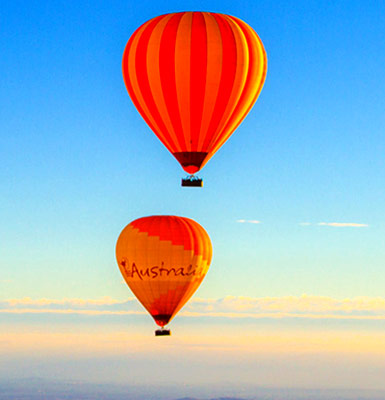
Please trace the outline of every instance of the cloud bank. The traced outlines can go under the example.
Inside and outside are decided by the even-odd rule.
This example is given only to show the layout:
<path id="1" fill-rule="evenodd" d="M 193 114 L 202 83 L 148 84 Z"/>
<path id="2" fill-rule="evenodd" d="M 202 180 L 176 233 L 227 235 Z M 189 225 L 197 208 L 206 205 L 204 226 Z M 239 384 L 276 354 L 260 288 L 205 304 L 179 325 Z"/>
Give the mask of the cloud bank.
<path id="1" fill-rule="evenodd" d="M 241 219 L 236 221 L 239 223 L 244 223 L 255 224 L 259 224 L 262 222 L 258 220 L 249 220 Z"/>
<path id="2" fill-rule="evenodd" d="M 342 299 L 336 299 L 329 297 L 305 295 L 300 296 L 268 297 L 257 298 L 228 296 L 220 299 L 203 299 L 197 298 L 190 301 L 182 310 L 180 315 L 191 317 L 202 317 L 253 318 L 295 318 L 318 319 L 370 319 L 385 320 L 385 298 L 379 297 L 362 297 Z M 143 308 L 135 298 L 130 298 L 125 301 L 119 301 L 107 297 L 97 300 L 73 299 L 65 299 L 59 300 L 45 299 L 33 300 L 28 298 L 0 301 L 0 313 L 11 313 L 15 314 L 32 313 L 80 314 L 99 315 L 145 314 Z"/>
<path id="3" fill-rule="evenodd" d="M 314 225 L 322 226 L 337 227 L 351 227 L 358 228 L 366 227 L 370 226 L 368 224 L 349 222 L 320 222 L 315 224 Z M 299 225 L 304 226 L 309 226 L 313 224 L 309 222 L 300 222 Z"/>
<path id="4" fill-rule="evenodd" d="M 350 223 L 332 222 L 322 222 L 318 223 L 319 226 L 323 226 L 340 227 L 366 227 L 370 226 L 368 224 L 356 223 Z"/>

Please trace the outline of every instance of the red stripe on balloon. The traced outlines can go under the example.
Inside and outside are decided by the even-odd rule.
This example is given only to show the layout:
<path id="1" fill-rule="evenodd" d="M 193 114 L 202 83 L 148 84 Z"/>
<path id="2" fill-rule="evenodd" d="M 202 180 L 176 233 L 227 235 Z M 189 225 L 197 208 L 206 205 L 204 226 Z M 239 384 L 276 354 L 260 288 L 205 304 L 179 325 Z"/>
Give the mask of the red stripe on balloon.
<path id="1" fill-rule="evenodd" d="M 222 64 L 221 79 L 216 103 L 205 141 L 203 145 L 203 151 L 210 151 L 211 140 L 218 135 L 218 126 L 222 118 L 231 94 L 234 82 L 236 71 L 237 57 L 236 44 L 232 30 L 228 22 L 224 20 L 222 16 L 215 14 L 213 14 L 221 32 L 223 53 L 222 60 Z"/>
<path id="2" fill-rule="evenodd" d="M 191 151 L 198 151 L 198 144 L 201 127 L 205 94 L 207 71 L 207 36 L 205 20 L 201 12 L 194 12 L 193 15 L 191 31 L 191 49 L 190 86 L 191 122 Z"/>
<path id="3" fill-rule="evenodd" d="M 159 65 L 161 85 L 164 98 L 175 133 L 179 143 L 179 149 L 176 145 L 173 151 L 187 151 L 186 147 L 178 102 L 176 85 L 175 70 L 175 52 L 176 36 L 179 23 L 184 13 L 178 13 L 173 16 L 166 25 L 161 38 L 159 57 Z"/>
<path id="4" fill-rule="evenodd" d="M 131 99 L 133 102 L 136 108 L 142 117 L 151 129 L 156 133 L 156 129 L 149 118 L 148 118 L 146 113 L 142 107 L 139 101 L 136 93 L 133 87 L 130 76 L 129 71 L 128 62 L 131 50 L 132 45 L 142 26 L 141 25 L 134 33 L 131 37 L 127 44 L 123 54 L 122 64 L 123 76 L 126 87 Z M 148 25 L 155 24 L 163 17 L 156 17 L 153 22 Z M 162 141 L 163 144 L 168 148 L 167 144 Z"/>
<path id="5" fill-rule="evenodd" d="M 156 26 L 160 19 L 155 19 L 144 31 L 140 37 L 135 56 L 135 61 L 137 77 L 139 89 L 143 97 L 144 102 L 148 108 L 149 112 L 154 119 L 164 137 L 169 141 L 170 145 L 172 145 L 173 141 L 169 134 L 167 129 L 155 103 L 149 82 L 147 72 L 147 57 L 148 43 L 154 27 Z"/>

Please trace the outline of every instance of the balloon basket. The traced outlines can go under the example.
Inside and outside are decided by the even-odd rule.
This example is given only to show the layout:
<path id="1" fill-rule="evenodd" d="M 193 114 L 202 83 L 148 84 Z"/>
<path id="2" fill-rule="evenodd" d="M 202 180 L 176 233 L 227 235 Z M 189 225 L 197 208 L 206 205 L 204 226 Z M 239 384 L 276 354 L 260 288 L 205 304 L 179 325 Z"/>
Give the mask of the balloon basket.
<path id="1" fill-rule="evenodd" d="M 168 329 L 160 328 L 162 329 L 157 329 L 155 332 L 155 336 L 171 336 L 171 331 Z"/>
<path id="2" fill-rule="evenodd" d="M 193 175 L 191 175 L 181 180 L 181 186 L 184 187 L 203 187 L 203 180 Z"/>

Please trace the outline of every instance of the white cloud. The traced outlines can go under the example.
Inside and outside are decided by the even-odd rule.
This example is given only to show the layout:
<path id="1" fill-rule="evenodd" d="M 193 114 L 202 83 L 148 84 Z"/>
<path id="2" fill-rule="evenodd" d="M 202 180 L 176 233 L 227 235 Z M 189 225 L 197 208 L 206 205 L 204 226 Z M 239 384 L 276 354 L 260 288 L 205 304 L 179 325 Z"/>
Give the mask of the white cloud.
<path id="1" fill-rule="evenodd" d="M 242 219 L 235 221 L 239 223 L 244 223 L 257 224 L 261 223 L 261 221 L 255 220 L 249 220 Z"/>
<path id="2" fill-rule="evenodd" d="M 317 224 L 321 226 L 341 227 L 366 227 L 370 226 L 368 224 L 356 223 L 350 223 L 332 222 L 321 222 Z"/>
<path id="3" fill-rule="evenodd" d="M 385 320 L 385 298 L 379 297 L 363 297 L 340 299 L 322 296 L 305 295 L 299 296 L 271 297 L 252 298 L 254 297 L 230 296 L 218 299 L 193 299 L 181 310 L 180 315 L 191 316 L 223 317 L 234 318 L 276 318 L 337 319 L 370 319 Z M 106 297 L 101 299 L 69 299 L 57 300 L 43 299 L 33 300 L 29 298 L 8 300 L 0 302 L 0 313 L 11 313 L 15 314 L 32 313 L 83 314 L 96 315 L 104 315 L 141 314 L 146 312 L 135 298 L 130 298 L 125 301 L 119 301 Z"/>
<path id="4" fill-rule="evenodd" d="M 4 300 L 6 301 L 0 301 L 0 313 L 60 313 L 95 314 L 110 314 L 133 313 L 141 312 L 142 309 L 136 298 L 132 297 L 129 298 L 125 301 L 119 301 L 109 297 L 105 297 L 98 299 L 81 299 L 77 298 L 71 299 L 48 299 L 44 298 L 40 299 L 32 299 L 27 297 L 25 298 Z"/>
<path id="5" fill-rule="evenodd" d="M 312 224 L 309 222 L 302 222 L 298 224 L 302 226 L 308 226 Z"/>

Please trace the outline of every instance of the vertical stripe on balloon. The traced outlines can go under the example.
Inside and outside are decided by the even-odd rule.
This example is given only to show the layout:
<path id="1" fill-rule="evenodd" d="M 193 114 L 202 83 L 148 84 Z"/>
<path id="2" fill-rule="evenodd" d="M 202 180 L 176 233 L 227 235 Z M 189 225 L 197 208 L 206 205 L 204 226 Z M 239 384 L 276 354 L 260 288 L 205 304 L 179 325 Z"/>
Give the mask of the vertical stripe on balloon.
<path id="1" fill-rule="evenodd" d="M 171 122 L 175 132 L 178 142 L 177 151 L 186 151 L 186 146 L 181 120 L 178 103 L 175 70 L 175 52 L 176 44 L 175 40 L 179 22 L 183 15 L 184 14 L 174 14 L 166 25 L 161 37 L 159 55 L 159 65 L 161 84 L 166 104 L 169 111 Z"/>
<path id="2" fill-rule="evenodd" d="M 205 20 L 202 14 L 196 12 L 191 15 L 193 15 L 191 31 L 191 50 L 190 69 L 191 105 L 191 114 L 194 118 L 191 118 L 191 139 L 189 151 L 198 151 L 198 145 L 201 128 L 206 84 L 207 68 L 207 37 Z"/>
<path id="3" fill-rule="evenodd" d="M 204 91 L 204 101 L 202 122 L 198 145 L 198 149 L 204 148 L 205 137 L 209 135 L 208 128 L 216 105 L 222 72 L 223 46 L 221 33 L 218 25 L 213 15 L 209 13 L 203 13 L 206 23 L 207 37 L 211 39 L 207 41 L 207 64 L 206 81 Z"/>
<path id="4" fill-rule="evenodd" d="M 162 120 L 164 125 L 164 129 L 162 129 L 161 134 L 168 142 L 172 143 L 173 148 L 178 145 L 178 139 L 175 131 L 172 125 L 168 109 L 165 100 L 160 78 L 160 72 L 158 60 L 159 60 L 160 44 L 162 34 L 166 25 L 171 17 L 170 14 L 161 19 L 157 25 L 154 28 L 151 34 L 148 44 L 148 49 L 152 49 L 146 52 L 147 59 L 146 60 L 146 69 L 148 77 L 150 89 L 151 89 L 151 95 L 154 100 L 156 108 L 158 109 L 160 117 Z"/>
<path id="5" fill-rule="evenodd" d="M 133 34 L 128 43 L 124 52 L 122 63 L 123 73 L 125 84 L 132 100 L 137 109 L 151 129 L 157 133 L 158 137 L 170 152 L 175 147 L 163 137 L 162 131 L 152 116 L 148 107 L 142 96 L 138 83 L 136 71 L 136 51 L 142 32 L 150 25 L 155 25 L 161 17 L 159 17 L 149 21 L 143 25 Z"/>
<path id="6" fill-rule="evenodd" d="M 213 15 L 219 27 L 222 39 L 222 61 L 221 76 L 217 99 L 210 123 L 208 133 L 207 133 L 203 147 L 209 149 L 212 138 L 218 131 L 218 126 L 222 118 L 228 103 L 229 99 L 234 83 L 237 65 L 237 55 L 235 37 L 227 21 L 223 18 L 217 15 Z"/>
<path id="7" fill-rule="evenodd" d="M 217 138 L 226 135 L 225 126 L 231 118 L 239 102 L 239 100 L 244 90 L 246 80 L 249 67 L 249 51 L 247 47 L 247 43 L 239 27 L 230 19 L 226 19 L 227 22 L 233 34 L 236 51 L 236 68 L 232 90 L 229 96 L 226 108 L 218 125 L 217 131 L 212 137 L 209 146 L 210 151 Z"/>
<path id="8" fill-rule="evenodd" d="M 191 148 L 190 144 L 191 132 L 190 128 L 191 114 L 190 89 L 190 76 L 191 72 L 190 68 L 191 50 L 191 33 L 192 13 L 184 13 L 179 23 L 176 34 L 175 41 L 175 79 L 177 94 L 178 111 L 181 117 L 182 131 L 180 134 L 184 133 L 186 150 L 190 152 Z"/>

